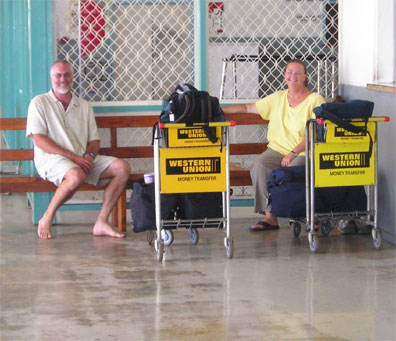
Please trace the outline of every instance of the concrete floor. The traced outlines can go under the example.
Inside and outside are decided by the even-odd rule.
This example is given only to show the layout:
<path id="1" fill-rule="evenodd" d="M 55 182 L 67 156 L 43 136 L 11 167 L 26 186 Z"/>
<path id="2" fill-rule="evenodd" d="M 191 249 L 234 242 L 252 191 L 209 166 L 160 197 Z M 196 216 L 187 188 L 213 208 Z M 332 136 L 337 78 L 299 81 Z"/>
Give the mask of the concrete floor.
<path id="1" fill-rule="evenodd" d="M 296 239 L 283 219 L 280 231 L 250 233 L 246 228 L 257 218 L 233 218 L 231 230 L 235 245 L 234 258 L 230 260 L 226 258 L 222 232 L 214 229 L 200 230 L 200 243 L 196 246 L 190 246 L 186 231 L 176 230 L 174 243 L 165 249 L 164 262 L 158 262 L 153 248 L 148 245 L 145 233 L 136 234 L 132 232 L 123 240 L 91 236 L 91 228 L 96 212 L 61 212 L 64 223 L 54 227 L 55 236 L 54 240 L 39 240 L 23 195 L 1 196 L 0 245 L 1 262 L 0 285 L 1 303 L 0 340 L 216 340 L 396 340 L 396 247 L 385 242 L 382 250 L 375 250 L 369 235 L 339 235 L 335 230 L 329 238 L 320 237 L 321 248 L 319 253 L 311 255 L 305 233 Z"/>

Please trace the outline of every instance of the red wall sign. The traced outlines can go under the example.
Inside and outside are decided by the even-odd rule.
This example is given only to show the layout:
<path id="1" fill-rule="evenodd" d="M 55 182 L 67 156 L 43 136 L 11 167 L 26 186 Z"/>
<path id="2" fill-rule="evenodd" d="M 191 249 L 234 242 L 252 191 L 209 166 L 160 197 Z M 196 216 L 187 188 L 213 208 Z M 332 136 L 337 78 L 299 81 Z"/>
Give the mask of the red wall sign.
<path id="1" fill-rule="evenodd" d="M 81 26 L 80 30 L 81 46 L 81 57 L 84 57 L 89 54 L 96 49 L 105 38 L 105 14 L 103 8 L 93 0 L 82 0 L 80 5 L 81 13 Z"/>
<path id="2" fill-rule="evenodd" d="M 212 30 L 218 34 L 224 33 L 223 32 L 223 21 L 224 3 L 222 2 L 210 2 L 208 6 L 209 16 L 209 23 L 211 27 Z"/>

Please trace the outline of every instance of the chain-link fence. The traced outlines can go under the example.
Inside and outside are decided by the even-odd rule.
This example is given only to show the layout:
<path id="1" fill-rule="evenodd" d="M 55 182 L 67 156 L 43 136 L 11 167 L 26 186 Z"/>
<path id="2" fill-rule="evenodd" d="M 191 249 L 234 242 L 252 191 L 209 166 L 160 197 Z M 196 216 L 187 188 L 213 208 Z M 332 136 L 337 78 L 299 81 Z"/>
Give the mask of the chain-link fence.
<path id="1" fill-rule="evenodd" d="M 223 98 L 250 99 L 257 99 L 284 88 L 283 71 L 286 61 L 293 58 L 299 58 L 306 62 L 310 82 L 309 87 L 327 97 L 334 97 L 337 91 L 338 83 L 337 79 L 338 69 L 337 49 L 338 43 L 338 6 L 337 1 L 320 0 L 276 0 L 272 1 L 252 0 L 228 0 L 221 2 L 223 7 L 220 33 L 213 29 L 209 38 L 209 72 L 212 91 L 220 91 L 219 96 Z"/>
<path id="2" fill-rule="evenodd" d="M 192 83 L 194 76 L 194 2 L 190 0 L 167 1 L 157 0 L 152 1 L 118 0 L 54 0 L 54 9 L 57 14 L 56 27 L 57 44 L 56 49 L 57 58 L 70 60 L 76 72 L 75 90 L 81 97 L 94 102 L 119 101 L 149 101 L 158 100 L 166 96 L 171 88 L 182 79 Z"/>
<path id="3" fill-rule="evenodd" d="M 76 73 L 75 89 L 80 96 L 94 102 L 157 101 L 167 96 L 172 88 L 181 80 L 194 84 L 195 56 L 194 4 L 199 0 L 68 0 L 54 0 L 56 43 L 56 55 L 58 59 L 67 59 L 72 63 Z M 218 94 L 222 86 L 221 98 L 256 99 L 283 88 L 283 66 L 288 58 L 298 57 L 307 61 L 311 88 L 328 97 L 333 96 L 337 90 L 337 77 L 338 5 L 336 0 L 226 0 L 215 2 L 207 1 L 206 11 L 208 24 L 207 65 L 208 90 L 212 93 Z"/>
<path id="4" fill-rule="evenodd" d="M 198 57 L 196 43 L 198 35 L 205 31 L 200 30 L 195 23 L 196 15 L 202 0 L 53 0 L 54 16 L 54 28 L 56 39 L 56 59 L 67 59 L 73 66 L 75 73 L 74 91 L 80 96 L 98 105 L 102 102 L 127 102 L 142 101 L 149 104 L 156 103 L 166 97 L 179 81 L 195 83 Z M 296 57 L 304 60 L 308 65 L 309 87 L 327 97 L 334 97 L 338 91 L 338 0 L 224 0 L 220 1 L 206 1 L 205 12 L 207 24 L 206 50 L 207 54 L 206 62 L 207 88 L 211 94 L 225 99 L 254 100 L 284 88 L 283 69 L 287 60 Z M 256 132 L 251 128 L 234 130 L 231 137 L 232 142 L 264 140 L 266 131 L 259 127 Z M 152 132 L 148 130 L 138 136 L 132 131 L 123 132 L 119 138 L 145 141 Z M 246 168 L 250 166 L 251 158 L 235 159 Z M 152 164 L 146 160 L 145 166 L 152 169 Z M 246 190 L 242 188 L 241 193 L 246 194 Z"/>

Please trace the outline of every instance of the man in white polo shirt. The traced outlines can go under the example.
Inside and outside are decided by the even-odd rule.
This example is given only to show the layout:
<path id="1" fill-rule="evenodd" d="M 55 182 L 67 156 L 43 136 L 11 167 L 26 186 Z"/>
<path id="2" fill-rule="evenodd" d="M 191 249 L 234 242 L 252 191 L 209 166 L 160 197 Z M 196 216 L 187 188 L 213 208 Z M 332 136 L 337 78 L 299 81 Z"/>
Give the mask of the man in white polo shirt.
<path id="1" fill-rule="evenodd" d="M 71 93 L 73 78 L 72 66 L 67 61 L 57 61 L 51 66 L 50 77 L 53 88 L 47 93 L 34 97 L 29 106 L 27 119 L 26 136 L 34 140 L 34 162 L 40 176 L 54 183 L 58 187 L 46 211 L 38 224 L 38 237 L 45 239 L 51 239 L 51 223 L 58 208 L 74 195 L 80 185 L 85 182 L 95 185 L 107 185 L 104 194 L 103 204 L 93 228 L 93 235 L 104 235 L 121 238 L 126 236 L 116 232 L 108 223 L 109 216 L 126 184 L 130 171 L 130 165 L 123 160 L 108 156 L 98 155 L 100 140 L 93 111 L 88 102 Z"/>

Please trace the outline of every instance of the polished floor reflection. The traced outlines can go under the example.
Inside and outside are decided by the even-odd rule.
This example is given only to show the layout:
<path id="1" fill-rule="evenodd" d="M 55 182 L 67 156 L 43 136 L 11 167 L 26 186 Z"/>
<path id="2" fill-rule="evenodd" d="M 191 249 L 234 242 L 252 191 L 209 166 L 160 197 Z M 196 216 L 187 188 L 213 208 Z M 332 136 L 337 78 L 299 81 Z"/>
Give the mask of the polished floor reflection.
<path id="1" fill-rule="evenodd" d="M 166 248 L 163 262 L 157 261 L 153 247 L 148 245 L 145 233 L 136 234 L 130 231 L 124 241 L 103 237 L 94 237 L 91 233 L 92 222 L 96 212 L 64 212 L 59 219 L 62 223 L 54 227 L 54 240 L 38 240 L 24 195 L 1 196 L 0 245 L 0 340 L 216 340 L 396 340 L 396 247 L 385 242 L 382 250 L 374 250 L 370 235 L 341 235 L 333 231 L 328 238 L 320 237 L 320 253 L 310 254 L 306 233 L 295 239 L 284 219 L 279 231 L 251 233 L 246 229 L 256 218 L 233 218 L 231 231 L 235 247 L 233 260 L 227 259 L 223 240 L 224 234 L 216 230 L 200 230 L 200 240 L 197 246 L 191 246 L 186 231 L 176 230 L 173 245 Z"/>

